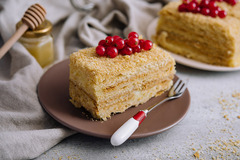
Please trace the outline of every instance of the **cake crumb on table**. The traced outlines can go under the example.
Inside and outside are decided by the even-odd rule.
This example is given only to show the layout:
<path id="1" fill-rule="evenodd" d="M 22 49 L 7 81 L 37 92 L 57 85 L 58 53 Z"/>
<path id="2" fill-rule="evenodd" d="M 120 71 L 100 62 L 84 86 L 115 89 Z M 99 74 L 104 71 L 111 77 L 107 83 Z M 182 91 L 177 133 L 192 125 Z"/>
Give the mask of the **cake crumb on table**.
<path id="1" fill-rule="evenodd" d="M 234 92 L 233 94 L 232 92 L 232 97 L 239 99 L 240 99 L 240 92 Z"/>
<path id="2" fill-rule="evenodd" d="M 228 115 L 224 115 L 224 118 L 227 120 L 229 120 Z"/>
<path id="3" fill-rule="evenodd" d="M 198 151 L 194 153 L 194 157 L 199 159 L 200 155 L 199 151 Z"/>

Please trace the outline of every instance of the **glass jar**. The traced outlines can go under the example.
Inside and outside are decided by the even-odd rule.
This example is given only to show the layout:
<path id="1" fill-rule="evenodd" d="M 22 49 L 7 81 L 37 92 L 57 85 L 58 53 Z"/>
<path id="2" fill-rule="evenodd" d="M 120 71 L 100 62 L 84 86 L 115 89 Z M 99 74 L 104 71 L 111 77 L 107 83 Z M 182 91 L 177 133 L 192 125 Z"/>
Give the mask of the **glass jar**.
<path id="1" fill-rule="evenodd" d="M 22 36 L 19 40 L 19 42 L 23 44 L 26 49 L 31 53 L 31 55 L 35 57 L 35 58 L 41 66 L 41 67 L 45 67 L 46 66 L 54 61 L 54 51 L 53 38 L 51 34 L 52 29 L 52 25 L 50 21 L 46 20 L 44 22 L 35 29 L 34 30 L 28 29 Z M 17 28 L 19 28 L 21 26 L 22 22 L 23 21 L 21 21 L 17 23 Z"/>

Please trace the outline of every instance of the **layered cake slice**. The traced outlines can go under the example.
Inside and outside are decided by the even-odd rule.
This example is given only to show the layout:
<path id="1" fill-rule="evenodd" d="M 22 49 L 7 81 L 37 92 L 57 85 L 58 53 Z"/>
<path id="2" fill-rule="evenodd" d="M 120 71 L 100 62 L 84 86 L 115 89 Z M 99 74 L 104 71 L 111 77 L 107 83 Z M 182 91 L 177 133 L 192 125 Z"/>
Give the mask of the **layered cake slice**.
<path id="1" fill-rule="evenodd" d="M 185 0 L 182 2 L 171 2 L 164 7 L 160 12 L 160 15 L 156 31 L 155 40 L 158 45 L 174 53 L 206 63 L 223 66 L 233 67 L 240 66 L 240 3 L 235 0 L 225 0 L 221 2 L 205 0 L 198 1 L 196 0 Z"/>
<path id="2" fill-rule="evenodd" d="M 120 113 L 132 106 L 137 106 L 147 101 L 152 97 L 159 95 L 171 87 L 175 72 L 175 61 L 169 54 L 155 45 L 151 49 L 147 51 L 142 50 L 130 55 L 120 54 L 111 59 L 109 56 L 101 56 L 96 53 L 96 47 L 79 50 L 79 51 L 70 55 L 70 86 L 69 90 L 71 99 L 70 101 L 78 108 L 83 107 L 92 114 L 94 118 L 105 120 L 110 117 L 112 113 Z"/>

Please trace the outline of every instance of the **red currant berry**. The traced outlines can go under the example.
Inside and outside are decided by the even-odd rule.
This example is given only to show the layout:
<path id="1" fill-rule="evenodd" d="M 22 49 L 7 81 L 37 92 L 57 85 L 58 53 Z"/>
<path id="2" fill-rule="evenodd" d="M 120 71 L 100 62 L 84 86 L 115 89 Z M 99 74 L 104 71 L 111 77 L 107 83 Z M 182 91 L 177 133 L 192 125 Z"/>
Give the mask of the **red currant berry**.
<path id="1" fill-rule="evenodd" d="M 109 36 L 107 36 L 105 40 L 106 45 L 109 46 L 111 45 L 113 41 L 113 37 Z"/>
<path id="2" fill-rule="evenodd" d="M 200 7 L 204 8 L 202 7 L 204 7 L 208 8 L 209 4 L 210 1 L 208 0 L 202 0 L 200 4 Z"/>
<path id="3" fill-rule="evenodd" d="M 221 11 L 221 8 L 217 6 L 215 9 L 219 11 L 217 12 Z"/>
<path id="4" fill-rule="evenodd" d="M 122 37 L 115 35 L 113 37 L 113 41 L 114 41 L 118 39 Z"/>
<path id="5" fill-rule="evenodd" d="M 179 4 L 178 11 L 181 12 L 186 12 L 187 10 L 187 5 L 185 4 L 181 4 L 180 6 Z"/>
<path id="6" fill-rule="evenodd" d="M 134 32 L 130 32 L 128 35 L 128 38 L 133 37 L 138 38 L 139 37 L 138 33 Z"/>
<path id="7" fill-rule="evenodd" d="M 128 40 L 128 44 L 127 42 L 128 46 L 130 46 L 132 48 L 136 47 L 139 43 L 139 39 L 134 37 L 130 37 Z"/>
<path id="8" fill-rule="evenodd" d="M 218 16 L 221 18 L 225 18 L 227 16 L 227 12 L 223 10 L 222 10 L 218 12 Z"/>
<path id="9" fill-rule="evenodd" d="M 125 43 L 123 39 L 121 38 L 119 38 L 115 40 L 114 41 L 113 43 L 114 45 L 118 50 L 122 49 L 125 45 Z"/>
<path id="10" fill-rule="evenodd" d="M 143 49 L 146 50 L 146 51 L 151 49 L 153 45 L 153 43 L 149 40 L 145 40 L 143 44 Z"/>
<path id="11" fill-rule="evenodd" d="M 194 13 L 200 13 L 201 9 L 201 8 L 197 6 L 193 12 Z"/>
<path id="12" fill-rule="evenodd" d="M 229 0 L 229 5 L 230 3 L 233 7 L 237 2 L 237 0 Z"/>
<path id="13" fill-rule="evenodd" d="M 125 46 L 126 45 L 128 44 L 128 39 L 124 39 Z"/>
<path id="14" fill-rule="evenodd" d="M 139 42 L 140 48 L 143 49 L 143 45 L 145 40 L 144 39 L 140 39 Z"/>
<path id="15" fill-rule="evenodd" d="M 206 8 L 202 8 L 201 10 L 201 14 L 208 16 L 210 13 L 210 9 Z"/>
<path id="16" fill-rule="evenodd" d="M 190 2 L 187 6 L 187 10 L 191 12 L 195 10 L 197 6 L 198 5 L 194 2 Z"/>
<path id="17" fill-rule="evenodd" d="M 137 53 L 141 52 L 141 48 L 139 44 L 138 46 L 137 46 L 133 48 L 132 47 L 133 53 L 136 53 L 137 51 Z"/>
<path id="18" fill-rule="evenodd" d="M 131 48 L 127 46 L 126 46 L 121 50 L 121 54 L 127 55 L 131 55 L 133 53 L 132 48 Z"/>
<path id="19" fill-rule="evenodd" d="M 106 49 L 106 53 L 109 57 L 113 58 L 117 56 L 118 55 L 118 51 L 116 47 L 113 47 L 111 46 Z"/>
<path id="20" fill-rule="evenodd" d="M 101 56 L 104 56 L 105 54 L 105 47 L 100 45 L 99 44 L 96 48 L 96 53 Z"/>
<path id="21" fill-rule="evenodd" d="M 210 11 L 210 15 L 209 13 L 210 16 L 215 18 L 218 14 L 219 11 L 215 9 L 211 10 Z"/>
<path id="22" fill-rule="evenodd" d="M 215 1 L 210 1 L 208 7 L 211 11 L 212 10 L 216 8 L 217 7 L 217 3 L 216 5 Z"/>
<path id="23" fill-rule="evenodd" d="M 105 46 L 106 46 L 105 40 L 100 40 L 98 44 L 98 45 Z"/>

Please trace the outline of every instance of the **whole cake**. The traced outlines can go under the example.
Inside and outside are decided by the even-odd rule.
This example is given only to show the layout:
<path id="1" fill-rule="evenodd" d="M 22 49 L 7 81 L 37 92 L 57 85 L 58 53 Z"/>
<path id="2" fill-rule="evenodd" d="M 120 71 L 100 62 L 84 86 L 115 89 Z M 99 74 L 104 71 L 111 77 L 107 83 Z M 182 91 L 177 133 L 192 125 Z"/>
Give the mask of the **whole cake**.
<path id="1" fill-rule="evenodd" d="M 88 111 L 89 111 L 94 118 L 105 120 L 110 117 L 112 113 L 120 113 L 132 106 L 137 106 L 147 101 L 152 97 L 159 95 L 170 88 L 173 82 L 175 71 L 175 61 L 168 53 L 153 44 L 150 50 L 140 50 L 128 55 L 129 52 L 125 52 L 121 53 L 125 48 L 120 47 L 118 55 L 114 55 L 111 51 L 111 49 L 107 49 L 109 55 L 107 56 L 102 55 L 98 48 L 101 48 L 101 46 L 90 48 L 82 49 L 70 55 L 70 75 L 69 80 L 70 84 L 69 89 L 71 99 L 70 100 L 74 106 L 78 108 L 83 107 Z"/>
<path id="2" fill-rule="evenodd" d="M 190 0 L 185 0 L 182 2 L 171 2 L 164 7 L 160 12 L 160 15 L 154 38 L 157 44 L 163 48 L 177 54 L 203 62 L 215 65 L 233 67 L 240 66 L 240 4 L 235 0 L 220 0 L 216 1 L 212 0 L 203 0 L 199 1 L 195 0 L 189 1 Z"/>

